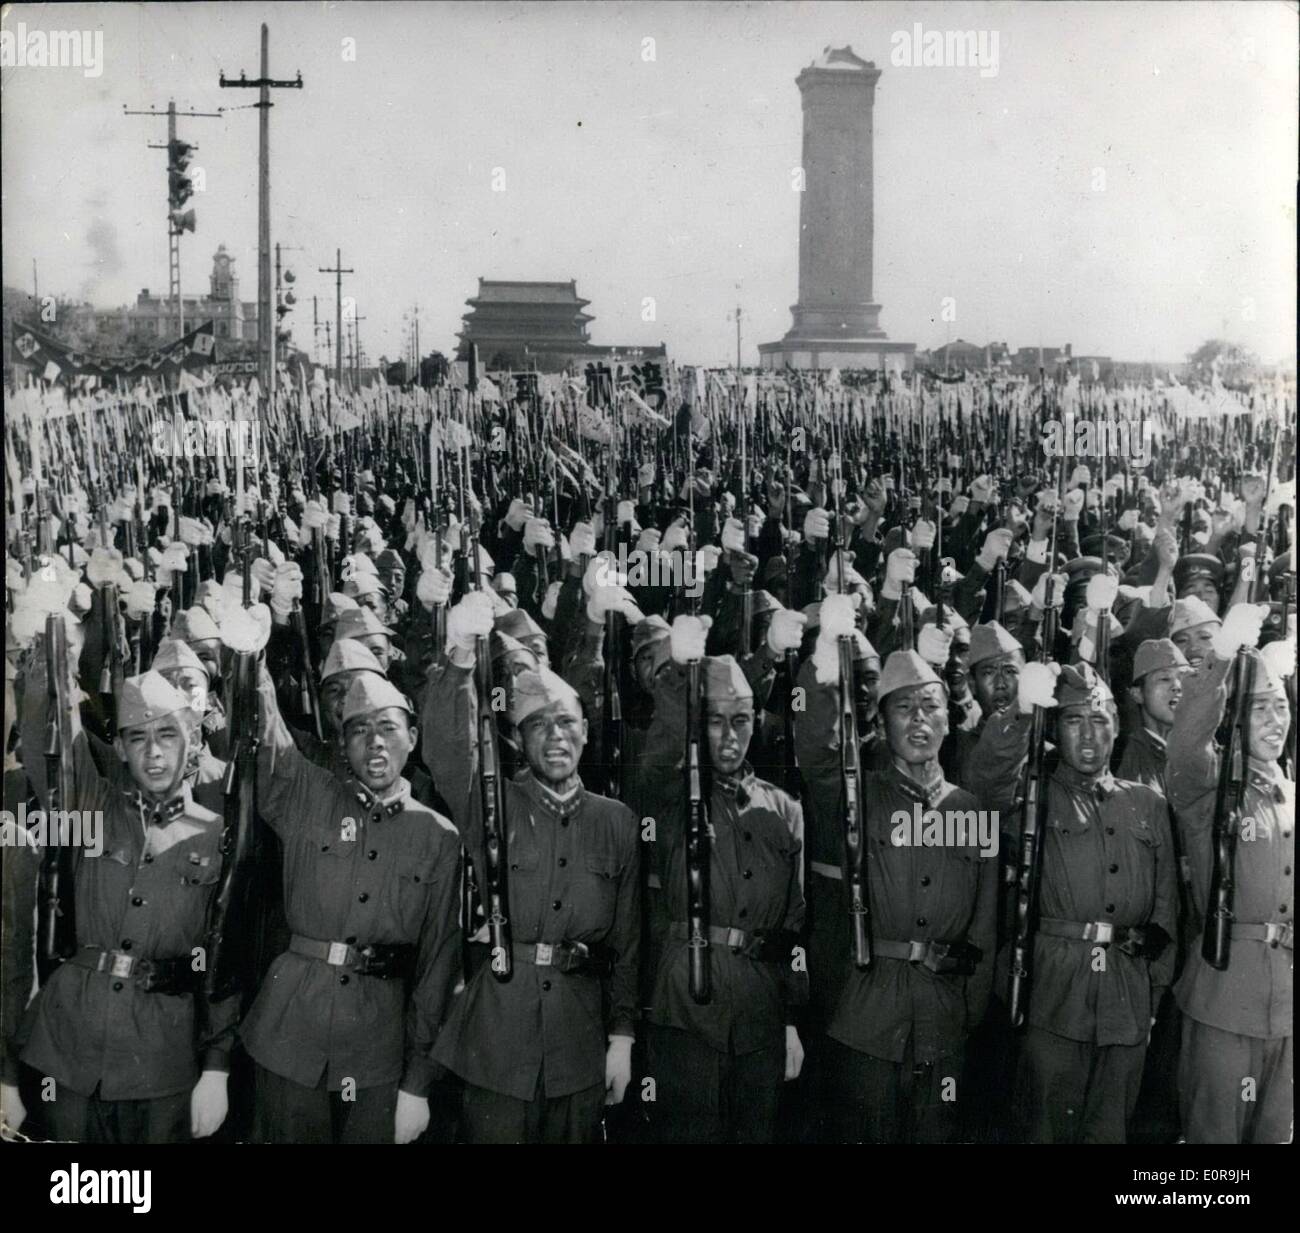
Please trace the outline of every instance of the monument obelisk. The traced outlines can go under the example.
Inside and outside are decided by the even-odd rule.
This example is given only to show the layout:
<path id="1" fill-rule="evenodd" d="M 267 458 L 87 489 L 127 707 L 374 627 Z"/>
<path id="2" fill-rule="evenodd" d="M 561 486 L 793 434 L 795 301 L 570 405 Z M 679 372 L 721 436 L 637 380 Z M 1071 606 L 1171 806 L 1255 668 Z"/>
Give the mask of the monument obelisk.
<path id="1" fill-rule="evenodd" d="M 880 305 L 873 301 L 874 184 L 873 135 L 875 89 L 881 71 L 846 48 L 830 49 L 797 76 L 803 109 L 798 303 L 792 306 L 793 326 L 780 342 L 759 344 L 761 362 L 764 368 L 910 367 L 916 344 L 889 341 L 879 325 Z"/>

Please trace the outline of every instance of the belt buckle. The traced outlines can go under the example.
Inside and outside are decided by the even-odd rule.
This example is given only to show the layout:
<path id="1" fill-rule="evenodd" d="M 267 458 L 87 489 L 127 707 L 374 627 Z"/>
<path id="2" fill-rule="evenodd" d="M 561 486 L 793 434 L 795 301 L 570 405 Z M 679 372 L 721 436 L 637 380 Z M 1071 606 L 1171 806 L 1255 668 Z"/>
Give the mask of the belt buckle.
<path id="1" fill-rule="evenodd" d="M 1089 923 L 1088 932 L 1091 936 L 1085 935 L 1085 940 L 1090 940 L 1106 946 L 1112 942 L 1114 935 L 1114 923 L 1107 921 L 1097 921 Z"/>
<path id="2" fill-rule="evenodd" d="M 134 957 L 120 952 L 113 952 L 111 958 L 110 975 L 117 978 L 129 977 L 135 962 Z"/>
<path id="3" fill-rule="evenodd" d="M 746 940 L 744 931 L 736 927 L 728 927 L 726 944 L 732 951 L 739 951 L 744 947 Z"/>
<path id="4" fill-rule="evenodd" d="M 535 966 L 552 966 L 554 959 L 554 944 L 538 943 L 535 950 Z"/>
<path id="5" fill-rule="evenodd" d="M 352 949 L 347 943 L 334 941 L 330 943 L 326 961 L 330 966 L 346 966 L 349 961 L 349 953 Z"/>
<path id="6" fill-rule="evenodd" d="M 908 962 L 915 963 L 923 961 L 927 955 L 929 943 L 924 941 L 911 940 L 908 944 L 909 948 Z"/>
<path id="7" fill-rule="evenodd" d="M 1284 942 L 1289 938 L 1292 928 L 1290 923 L 1268 922 L 1265 926 L 1265 942 L 1271 946 L 1276 947 Z"/>

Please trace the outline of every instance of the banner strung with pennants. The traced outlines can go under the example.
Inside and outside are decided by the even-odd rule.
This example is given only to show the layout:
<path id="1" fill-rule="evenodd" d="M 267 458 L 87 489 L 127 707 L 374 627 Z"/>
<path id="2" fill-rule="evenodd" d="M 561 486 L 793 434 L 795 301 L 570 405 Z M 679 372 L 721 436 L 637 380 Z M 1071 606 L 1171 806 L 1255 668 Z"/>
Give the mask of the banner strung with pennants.
<path id="1" fill-rule="evenodd" d="M 67 382 L 79 377 L 95 377 L 107 383 L 123 378 L 134 378 L 148 375 L 177 376 L 183 371 L 193 372 L 215 364 L 216 348 L 213 322 L 209 320 L 173 342 L 145 356 L 129 358 L 100 357 L 71 347 L 58 341 L 34 326 L 14 322 L 12 328 L 13 359 L 30 367 L 34 375 L 50 382 Z"/>

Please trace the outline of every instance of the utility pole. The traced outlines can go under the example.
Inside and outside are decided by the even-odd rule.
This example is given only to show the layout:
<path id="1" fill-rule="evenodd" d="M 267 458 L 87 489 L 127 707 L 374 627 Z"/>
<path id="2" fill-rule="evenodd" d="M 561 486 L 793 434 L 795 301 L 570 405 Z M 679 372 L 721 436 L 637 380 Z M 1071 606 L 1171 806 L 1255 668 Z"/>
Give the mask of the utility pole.
<path id="1" fill-rule="evenodd" d="M 334 273 L 336 277 L 336 322 L 335 326 L 336 356 L 336 382 L 341 390 L 343 366 L 342 294 L 342 274 L 356 272 L 352 269 L 341 267 L 341 249 L 336 249 L 336 267 L 317 268 L 320 273 Z"/>
<path id="2" fill-rule="evenodd" d="M 736 332 L 736 366 L 738 374 L 741 368 L 741 325 L 742 311 L 741 306 L 738 305 L 735 310 Z"/>
<path id="3" fill-rule="evenodd" d="M 168 154 L 168 198 L 169 300 L 176 315 L 178 337 L 184 334 L 184 311 L 181 287 L 179 240 L 184 231 L 195 231 L 195 213 L 193 209 L 182 212 L 181 208 L 193 193 L 192 182 L 184 173 L 198 145 L 179 140 L 177 129 L 177 117 L 196 118 L 224 118 L 224 108 L 215 113 L 177 112 L 175 100 L 169 100 L 166 112 L 153 108 L 147 111 L 132 111 L 123 106 L 124 115 L 134 116 L 165 117 L 168 125 L 166 145 L 150 144 L 147 148 L 167 150 Z"/>
<path id="4" fill-rule="evenodd" d="M 278 368 L 278 358 L 280 339 L 280 325 L 284 317 L 291 311 L 296 303 L 296 297 L 292 290 L 282 293 L 282 274 L 281 251 L 299 251 L 299 246 L 282 246 L 278 241 L 275 245 L 275 337 L 273 349 L 273 361 Z M 291 269 L 283 271 L 283 283 L 292 285 L 297 278 Z M 285 342 L 288 342 L 288 331 L 285 331 Z"/>
<path id="5" fill-rule="evenodd" d="M 259 101 L 254 105 L 260 110 L 259 133 L 259 311 L 258 323 L 259 365 L 265 395 L 269 406 L 274 398 L 276 376 L 274 346 L 276 323 L 273 319 L 271 288 L 269 133 L 270 89 L 275 88 L 303 88 L 303 82 L 300 70 L 295 80 L 276 80 L 269 77 L 269 36 L 267 24 L 262 23 L 261 30 L 260 78 L 250 81 L 242 71 L 238 81 L 227 80 L 222 71 L 218 82 L 221 88 L 259 88 Z"/>
<path id="6" fill-rule="evenodd" d="M 359 391 L 360 387 L 361 349 L 359 338 L 359 323 L 366 319 L 355 313 L 352 318 L 352 337 L 353 341 L 352 356 L 352 362 L 354 389 Z"/>
<path id="7" fill-rule="evenodd" d="M 320 326 L 318 314 L 317 297 L 313 296 L 312 300 L 313 304 L 313 348 L 312 355 L 313 363 L 319 363 L 319 334 Z"/>

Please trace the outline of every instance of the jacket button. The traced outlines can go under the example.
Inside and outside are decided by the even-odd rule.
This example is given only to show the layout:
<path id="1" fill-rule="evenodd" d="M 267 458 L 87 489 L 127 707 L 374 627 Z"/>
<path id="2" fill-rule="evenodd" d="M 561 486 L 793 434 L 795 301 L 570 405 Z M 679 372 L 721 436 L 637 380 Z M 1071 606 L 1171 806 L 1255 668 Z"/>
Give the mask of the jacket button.
<path id="1" fill-rule="evenodd" d="M 373 861 L 373 860 L 377 859 L 378 854 L 377 850 L 371 849 L 367 854 L 368 859 Z"/>
<path id="2" fill-rule="evenodd" d="M 751 879 L 753 875 L 752 870 L 747 869 L 742 872 L 743 879 Z"/>
<path id="3" fill-rule="evenodd" d="M 752 841 L 752 832 L 746 831 L 743 836 L 745 841 Z"/>
<path id="4" fill-rule="evenodd" d="M 132 948 L 133 944 L 132 940 L 128 938 L 122 941 L 120 947 L 124 951 L 128 951 Z"/>
<path id="5" fill-rule="evenodd" d="M 918 917 L 916 922 L 919 927 L 923 927 L 927 926 L 928 922 L 927 918 L 923 917 Z"/>
<path id="6" fill-rule="evenodd" d="M 1110 836 L 1114 836 L 1116 832 L 1115 828 L 1112 826 L 1108 826 L 1106 829 L 1106 834 Z"/>
<path id="7" fill-rule="evenodd" d="M 562 901 L 558 899 L 552 903 L 553 909 L 559 911 L 562 907 Z"/>
<path id="8" fill-rule="evenodd" d="M 748 913 L 747 908 L 741 907 L 738 912 L 738 917 L 742 918 L 746 917 Z"/>
<path id="9" fill-rule="evenodd" d="M 563 857 L 560 857 L 557 862 L 559 867 L 563 868 L 567 867 L 567 858 Z"/>
<path id="10" fill-rule="evenodd" d="M 1284 904 L 1279 906 L 1279 912 L 1283 914 L 1287 913 L 1288 909 L 1288 905 Z"/>
<path id="11" fill-rule="evenodd" d="M 1289 865 L 1283 868 L 1284 875 L 1290 876 L 1292 872 L 1292 869 Z"/>
<path id="12" fill-rule="evenodd" d="M 548 980 L 542 981 L 542 990 L 546 992 L 551 990 L 552 986 L 551 982 Z"/>
<path id="13" fill-rule="evenodd" d="M 560 823 L 562 827 L 568 827 L 569 823 L 569 818 L 563 818 Z"/>
<path id="14" fill-rule="evenodd" d="M 152 854 L 146 854 L 143 859 L 145 864 L 153 863 L 154 858 Z"/>
<path id="15" fill-rule="evenodd" d="M 345 943 L 348 945 L 355 945 L 357 941 L 356 936 L 350 936 L 345 939 Z"/>
<path id="16" fill-rule="evenodd" d="M 931 883 L 931 878 L 927 875 L 920 878 L 920 885 L 923 887 L 928 887 Z"/>
<path id="17" fill-rule="evenodd" d="M 122 981 L 116 981 L 113 985 L 113 991 L 118 992 L 122 991 L 124 986 Z"/>
<path id="18" fill-rule="evenodd" d="M 358 901 L 364 903 L 368 901 L 369 897 L 368 892 L 361 892 L 358 897 Z"/>
<path id="19" fill-rule="evenodd" d="M 328 843 L 321 845 L 321 852 L 328 852 L 330 847 Z"/>
<path id="20" fill-rule="evenodd" d="M 1119 871 L 1119 867 L 1117 863 L 1112 863 L 1109 867 L 1109 871 L 1112 875 Z"/>
<path id="21" fill-rule="evenodd" d="M 137 908 L 143 906 L 145 901 L 140 897 L 136 896 L 131 900 L 132 906 L 137 907 Z"/>
<path id="22" fill-rule="evenodd" d="M 342 985 L 347 985 L 349 982 L 349 976 L 345 973 L 339 975 L 339 983 Z"/>
<path id="23" fill-rule="evenodd" d="M 1115 905 L 1112 903 L 1108 903 L 1105 908 L 1106 913 L 1110 914 L 1115 912 Z"/>

